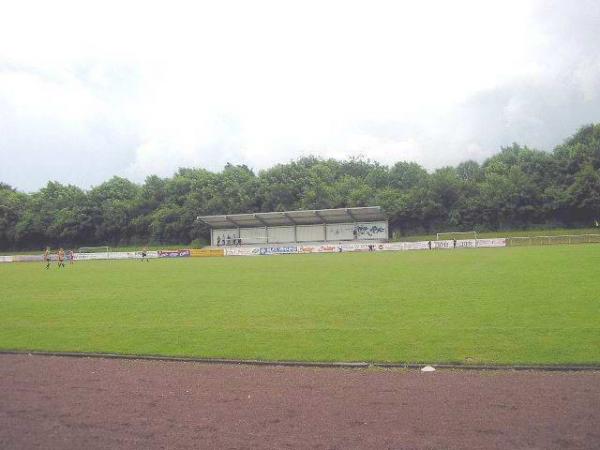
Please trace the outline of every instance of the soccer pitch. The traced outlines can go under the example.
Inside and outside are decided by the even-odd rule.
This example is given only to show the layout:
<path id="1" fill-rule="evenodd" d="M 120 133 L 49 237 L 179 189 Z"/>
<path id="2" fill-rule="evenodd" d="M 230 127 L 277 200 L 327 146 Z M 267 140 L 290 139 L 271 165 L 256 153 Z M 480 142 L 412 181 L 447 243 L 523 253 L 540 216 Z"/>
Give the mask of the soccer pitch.
<path id="1" fill-rule="evenodd" d="M 67 268 L 45 270 L 41 263 L 0 264 L 0 349 L 91 352 L 275 360 L 334 361 L 446 362 L 508 364 L 600 364 L 600 245 L 571 246 L 278 256 L 262 257 L 190 258 L 149 261 L 84 261 Z"/>

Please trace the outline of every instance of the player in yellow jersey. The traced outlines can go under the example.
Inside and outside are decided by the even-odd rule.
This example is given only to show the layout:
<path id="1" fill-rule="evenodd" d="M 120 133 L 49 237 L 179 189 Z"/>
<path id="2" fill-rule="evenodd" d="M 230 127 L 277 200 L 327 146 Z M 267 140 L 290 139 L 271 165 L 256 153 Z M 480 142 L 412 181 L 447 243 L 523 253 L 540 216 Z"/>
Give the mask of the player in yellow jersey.
<path id="1" fill-rule="evenodd" d="M 46 264 L 46 268 L 47 270 L 50 266 L 51 262 L 50 247 L 46 247 L 45 252 L 44 250 L 43 260 Z"/>
<path id="2" fill-rule="evenodd" d="M 63 248 L 60 248 L 57 255 L 58 257 L 58 267 L 65 267 L 64 261 L 65 255 L 65 253 Z"/>

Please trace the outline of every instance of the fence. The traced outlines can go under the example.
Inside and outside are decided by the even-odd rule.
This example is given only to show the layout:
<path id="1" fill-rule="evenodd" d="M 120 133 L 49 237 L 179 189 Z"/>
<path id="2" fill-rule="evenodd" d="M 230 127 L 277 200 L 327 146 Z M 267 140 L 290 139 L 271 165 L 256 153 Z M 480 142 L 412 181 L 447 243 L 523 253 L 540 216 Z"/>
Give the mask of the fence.
<path id="1" fill-rule="evenodd" d="M 565 235 L 545 236 L 513 237 L 507 238 L 507 246 L 513 247 L 520 246 L 528 246 L 557 245 L 581 244 L 594 243 L 600 243 L 600 234 L 583 234 L 579 235 Z"/>
<path id="2" fill-rule="evenodd" d="M 226 247 L 218 249 L 187 249 L 150 251 L 146 254 L 150 258 L 201 257 L 243 256 L 264 255 L 275 255 L 311 253 L 371 252 L 380 251 L 434 250 L 497 247 L 513 247 L 522 246 L 600 243 L 600 234 L 583 234 L 579 235 L 566 235 L 476 239 L 406 242 L 380 243 L 323 243 L 263 246 Z M 141 252 L 103 252 L 101 253 L 75 253 L 75 261 L 97 259 L 136 259 L 141 258 Z M 0 263 L 35 261 L 42 262 L 42 254 L 30 255 L 0 256 Z M 55 261 L 55 254 L 51 257 Z"/>

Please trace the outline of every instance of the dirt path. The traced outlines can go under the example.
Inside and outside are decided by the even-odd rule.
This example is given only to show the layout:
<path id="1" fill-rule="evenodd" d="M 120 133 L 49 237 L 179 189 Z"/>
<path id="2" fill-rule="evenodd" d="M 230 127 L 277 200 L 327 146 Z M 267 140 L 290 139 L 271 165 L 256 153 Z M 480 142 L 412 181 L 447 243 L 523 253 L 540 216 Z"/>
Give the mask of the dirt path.
<path id="1" fill-rule="evenodd" d="M 600 448 L 600 373 L 497 372 L 443 371 L 423 374 L 417 371 L 262 367 L 170 362 L 138 361 L 16 355 L 0 355 L 0 449 L 67 448 L 79 449 L 112 448 L 320 448 Z"/>

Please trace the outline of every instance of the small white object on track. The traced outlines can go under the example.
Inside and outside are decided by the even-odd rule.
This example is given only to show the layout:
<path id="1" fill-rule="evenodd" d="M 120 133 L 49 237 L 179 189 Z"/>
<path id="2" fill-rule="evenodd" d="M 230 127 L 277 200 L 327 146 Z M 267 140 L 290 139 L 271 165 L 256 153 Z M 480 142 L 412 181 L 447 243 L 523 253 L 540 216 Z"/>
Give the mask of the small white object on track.
<path id="1" fill-rule="evenodd" d="M 421 368 L 422 373 L 423 372 L 434 372 L 436 369 L 433 367 L 428 365 Z"/>

